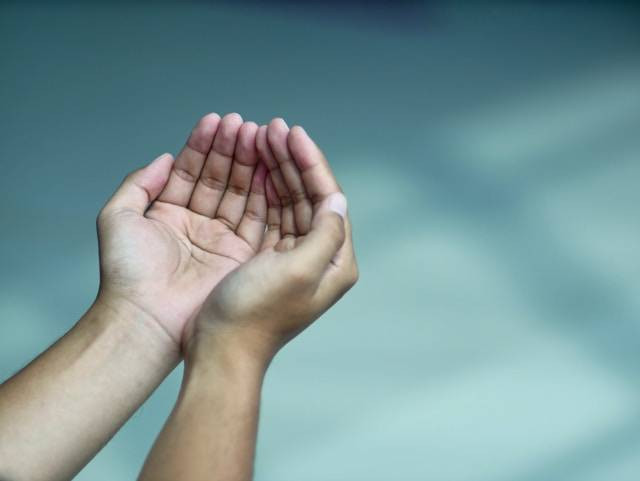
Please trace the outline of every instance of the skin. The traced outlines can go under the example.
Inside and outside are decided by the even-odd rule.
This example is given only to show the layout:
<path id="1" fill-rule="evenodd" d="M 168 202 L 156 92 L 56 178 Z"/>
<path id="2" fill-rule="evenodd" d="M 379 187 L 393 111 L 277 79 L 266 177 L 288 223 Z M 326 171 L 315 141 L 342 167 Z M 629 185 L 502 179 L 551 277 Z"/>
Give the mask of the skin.
<path id="1" fill-rule="evenodd" d="M 255 141 L 258 128 L 255 123 L 243 122 L 239 114 L 230 114 L 221 119 L 214 113 L 200 119 L 176 160 L 169 154 L 162 155 L 147 166 L 129 175 L 98 216 L 101 274 L 99 293 L 93 305 L 68 333 L 21 371 L 0 386 L 0 479 L 41 481 L 70 479 L 88 462 L 150 394 L 180 360 L 186 332 L 210 292 L 226 275 L 259 252 L 266 224 L 265 166 L 258 162 Z"/>
<path id="2" fill-rule="evenodd" d="M 185 375 L 178 400 L 170 417 L 155 443 L 140 476 L 141 481 L 222 479 L 232 481 L 249 480 L 252 476 L 261 388 L 265 373 L 272 358 L 287 342 L 307 327 L 346 292 L 356 281 L 358 276 L 345 200 L 324 156 L 302 128 L 289 129 L 282 119 L 277 119 L 257 130 L 256 143 L 260 159 L 270 169 L 266 184 L 267 202 L 267 229 L 257 255 L 226 276 L 212 291 L 190 329 L 185 348 Z"/>
<path id="3" fill-rule="evenodd" d="M 0 386 L 0 480 L 60 480 L 72 478 L 100 449 L 178 363 L 183 352 L 186 356 L 186 372 L 178 404 L 151 452 L 141 479 L 250 479 L 252 471 L 261 384 L 265 370 L 275 353 L 337 300 L 358 279 L 345 201 L 322 153 L 299 126 L 290 131 L 281 119 L 274 120 L 267 128 L 243 121 L 237 113 L 221 118 L 212 113 L 200 120 L 176 160 L 166 153 L 127 177 L 97 218 L 101 266 L 100 290 L 94 304 L 70 331 L 24 369 Z"/>
<path id="4" fill-rule="evenodd" d="M 138 306 L 156 320 L 176 346 L 180 345 L 186 325 L 197 313 L 208 294 L 223 277 L 256 254 L 262 239 L 266 218 L 264 183 L 266 172 L 264 166 L 258 164 L 255 140 L 258 126 L 251 122 L 244 123 L 238 114 L 230 114 L 221 119 L 214 113 L 200 120 L 171 169 L 171 160 L 160 159 L 156 169 L 159 194 L 138 189 L 139 201 L 137 208 L 131 208 L 129 198 L 121 199 L 119 191 L 105 207 L 98 220 L 101 250 L 101 295 L 118 303 L 122 298 Z M 150 198 L 154 193 L 158 197 L 146 211 Z"/>

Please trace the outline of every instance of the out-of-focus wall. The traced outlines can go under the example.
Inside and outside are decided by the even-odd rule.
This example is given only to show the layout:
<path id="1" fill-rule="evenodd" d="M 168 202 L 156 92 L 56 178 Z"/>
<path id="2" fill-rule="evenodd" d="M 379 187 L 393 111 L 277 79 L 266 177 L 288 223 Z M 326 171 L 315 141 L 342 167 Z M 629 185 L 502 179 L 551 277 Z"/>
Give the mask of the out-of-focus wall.
<path id="1" fill-rule="evenodd" d="M 262 123 L 277 115 L 305 126 L 324 148 L 349 197 L 362 280 L 348 296 L 280 354 L 268 374 L 262 407 L 256 477 L 257 481 L 436 480 L 461 481 L 637 480 L 640 466 L 640 10 L 632 3 L 593 2 L 465 3 L 366 2 L 204 2 L 1 4 L 0 10 L 0 378 L 5 379 L 67 330 L 90 304 L 98 286 L 94 215 L 125 173 L 165 151 L 177 152 L 195 120 L 208 111 L 235 112 Z M 76 479 L 83 481 L 133 479 L 174 401 L 181 373 L 179 368 Z"/>

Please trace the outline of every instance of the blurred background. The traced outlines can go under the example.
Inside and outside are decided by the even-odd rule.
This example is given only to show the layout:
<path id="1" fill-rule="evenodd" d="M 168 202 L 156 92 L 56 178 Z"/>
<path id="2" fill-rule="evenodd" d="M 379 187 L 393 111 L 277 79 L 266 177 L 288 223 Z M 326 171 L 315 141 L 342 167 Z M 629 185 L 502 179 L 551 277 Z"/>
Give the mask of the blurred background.
<path id="1" fill-rule="evenodd" d="M 200 2 L 2 3 L 0 8 L 0 377 L 4 380 L 70 328 L 94 299 L 98 276 L 94 217 L 125 174 L 165 151 L 177 153 L 195 121 L 206 112 L 237 112 L 262 124 L 276 115 L 305 126 L 327 153 L 349 198 L 362 280 L 347 297 L 278 355 L 267 376 L 263 398 L 256 471 L 256 481 L 446 480 L 450 481 L 637 480 L 640 470 L 640 8 L 632 2 L 320 2 Z M 84 481 L 134 479 L 177 394 L 181 373 L 179 367 L 77 479 Z"/>

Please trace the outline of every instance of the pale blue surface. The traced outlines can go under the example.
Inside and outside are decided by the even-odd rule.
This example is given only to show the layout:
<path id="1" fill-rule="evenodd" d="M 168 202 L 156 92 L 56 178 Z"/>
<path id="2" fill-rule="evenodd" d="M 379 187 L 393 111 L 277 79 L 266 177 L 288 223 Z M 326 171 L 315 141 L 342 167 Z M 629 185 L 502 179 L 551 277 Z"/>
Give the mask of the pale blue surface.
<path id="1" fill-rule="evenodd" d="M 273 364 L 266 382 L 261 418 L 256 480 L 261 481 L 446 480 L 451 481 L 636 480 L 640 471 L 640 69 L 640 12 L 631 3 L 564 6 L 491 4 L 467 7 L 384 4 L 375 7 L 245 3 L 199 4 L 0 6 L 0 163 L 0 217 L 0 378 L 9 376 L 68 329 L 90 303 L 98 285 L 94 216 L 125 173 L 165 151 L 177 152 L 195 119 L 208 111 L 239 111 L 245 118 L 263 122 L 276 115 L 304 125 L 325 149 L 348 195 L 362 275 L 358 286 L 320 321 L 284 350 Z M 134 478 L 178 391 L 178 369 L 77 479 L 96 481 Z"/>

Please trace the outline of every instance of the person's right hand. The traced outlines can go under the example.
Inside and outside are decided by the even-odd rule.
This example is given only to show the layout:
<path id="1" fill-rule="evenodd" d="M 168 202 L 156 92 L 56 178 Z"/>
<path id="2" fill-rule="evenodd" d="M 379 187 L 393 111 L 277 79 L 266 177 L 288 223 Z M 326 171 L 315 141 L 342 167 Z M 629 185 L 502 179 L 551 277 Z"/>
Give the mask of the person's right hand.
<path id="1" fill-rule="evenodd" d="M 168 154 L 159 157 L 148 166 L 129 175 L 98 216 L 101 274 L 100 289 L 96 304 L 105 305 L 112 309 L 136 309 L 154 320 L 169 335 L 174 347 L 179 348 L 185 324 L 193 318 L 212 289 L 224 276 L 257 253 L 265 231 L 266 205 L 264 188 L 266 169 L 257 159 L 255 140 L 258 126 L 251 122 L 244 123 L 239 114 L 230 114 L 221 119 L 217 114 L 209 114 L 199 121 L 176 160 Z"/>
<path id="2" fill-rule="evenodd" d="M 346 202 L 323 154 L 301 127 L 288 128 L 282 119 L 275 119 L 267 126 L 260 127 L 256 140 L 259 155 L 270 171 L 266 185 L 268 206 L 267 231 L 259 253 L 230 274 L 218 284 L 206 301 L 192 328 L 194 332 L 187 347 L 187 357 L 196 350 L 206 356 L 213 350 L 232 350 L 230 358 L 239 359 L 250 357 L 264 366 L 285 343 L 309 325 L 357 282 L 358 273 L 351 237 L 350 223 L 346 211 Z"/>

